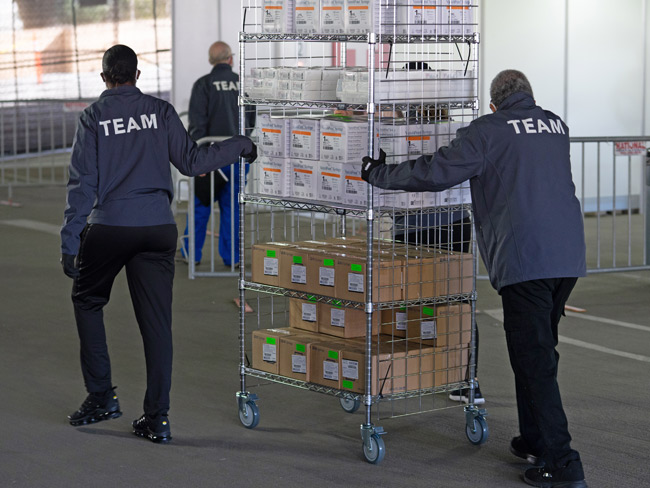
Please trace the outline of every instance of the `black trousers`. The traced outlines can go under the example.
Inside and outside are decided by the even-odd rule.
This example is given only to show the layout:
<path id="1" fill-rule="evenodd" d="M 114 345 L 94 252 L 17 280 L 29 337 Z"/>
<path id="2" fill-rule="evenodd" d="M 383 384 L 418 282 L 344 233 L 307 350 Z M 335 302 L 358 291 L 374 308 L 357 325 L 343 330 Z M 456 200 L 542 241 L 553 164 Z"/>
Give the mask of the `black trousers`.
<path id="1" fill-rule="evenodd" d="M 115 278 L 122 268 L 126 268 L 127 280 L 133 306 L 143 340 L 147 374 L 147 388 L 144 401 L 144 413 L 154 416 L 168 413 L 171 383 L 172 361 L 172 292 L 174 273 L 174 258 L 177 240 L 177 229 L 175 224 L 140 227 L 127 227 L 90 224 L 83 230 L 78 260 L 80 275 L 74 282 L 72 298 L 80 343 L 81 367 L 87 392 L 100 392 L 112 388 L 111 369 L 103 317 L 103 308 L 108 303 Z"/>
<path id="2" fill-rule="evenodd" d="M 567 462 L 580 459 L 579 454 L 570 447 L 571 437 L 568 430 L 568 423 L 562 404 L 557 379 L 559 354 L 555 349 L 558 343 L 558 326 L 566 302 L 578 278 L 558 278 L 528 281 L 504 287 L 501 292 L 504 314 L 504 326 L 510 360 L 515 377 L 520 433 L 534 452 L 541 452 L 546 463 L 552 469 L 564 466 Z"/>
<path id="3" fill-rule="evenodd" d="M 399 234 L 395 236 L 395 241 L 416 245 L 425 246 L 467 253 L 470 249 L 472 227 L 471 220 L 468 216 L 460 220 L 434 227 L 427 228 L 405 234 Z M 476 346 L 472 351 L 472 356 L 469 363 L 475 363 L 475 376 L 479 376 L 478 375 L 479 330 L 477 325 L 475 336 Z M 469 366 L 466 372 L 466 380 L 469 380 Z"/>

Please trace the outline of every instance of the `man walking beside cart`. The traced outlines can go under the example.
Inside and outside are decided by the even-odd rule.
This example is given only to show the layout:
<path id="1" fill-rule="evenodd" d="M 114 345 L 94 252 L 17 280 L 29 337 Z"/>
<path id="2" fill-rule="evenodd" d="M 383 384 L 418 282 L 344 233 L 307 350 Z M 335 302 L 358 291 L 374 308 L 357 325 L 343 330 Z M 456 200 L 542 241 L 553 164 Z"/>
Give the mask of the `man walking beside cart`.
<path id="1" fill-rule="evenodd" d="M 568 128 L 558 116 L 537 106 L 534 100 L 531 86 L 524 74 L 515 70 L 504 70 L 495 77 L 490 88 L 492 114 L 480 117 L 458 131 L 454 141 L 434 154 L 396 165 L 386 165 L 383 152 L 377 160 L 367 157 L 363 158 L 362 177 L 368 182 L 383 189 L 417 191 L 441 191 L 469 179 L 479 248 L 492 284 L 502 297 L 506 337 L 511 364 L 515 377 L 520 435 L 511 441 L 511 452 L 537 466 L 524 472 L 524 482 L 539 487 L 585 488 L 586 484 L 579 454 L 569 446 L 571 440 L 557 382 L 558 362 L 558 326 L 566 302 L 579 277 L 586 275 L 584 230 L 580 205 L 576 197 L 571 172 Z"/>

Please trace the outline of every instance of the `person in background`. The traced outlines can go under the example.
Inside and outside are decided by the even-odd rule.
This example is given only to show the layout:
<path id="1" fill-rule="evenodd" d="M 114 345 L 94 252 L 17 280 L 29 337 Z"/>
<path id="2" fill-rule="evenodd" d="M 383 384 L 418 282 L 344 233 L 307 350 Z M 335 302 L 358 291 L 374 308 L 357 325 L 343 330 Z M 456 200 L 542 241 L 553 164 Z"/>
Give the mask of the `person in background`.
<path id="1" fill-rule="evenodd" d="M 459 129 L 453 142 L 432 155 L 394 165 L 386 165 L 384 152 L 376 159 L 363 157 L 362 178 L 371 184 L 385 189 L 417 191 L 441 191 L 469 179 L 479 248 L 492 284 L 502 298 L 507 346 L 515 380 L 520 435 L 511 440 L 510 452 L 538 466 L 525 471 L 523 480 L 529 485 L 543 487 L 583 488 L 587 486 L 579 453 L 573 449 L 557 380 L 559 354 L 556 349 L 558 342 L 558 326 L 565 304 L 579 277 L 586 276 L 585 244 L 582 214 L 571 175 L 569 129 L 557 115 L 536 105 L 530 83 L 524 74 L 515 70 L 504 70 L 495 77 L 490 87 L 492 113 L 474 120 L 467 127 Z"/>
<path id="2" fill-rule="evenodd" d="M 116 45 L 104 52 L 101 77 L 107 88 L 80 116 L 73 146 L 67 188 L 67 201 L 61 233 L 62 264 L 64 273 L 73 279 L 72 301 L 80 342 L 81 367 L 88 396 L 77 411 L 68 416 L 70 424 L 76 426 L 120 417 L 122 413 L 112 380 L 103 315 L 104 306 L 108 303 L 113 283 L 118 273 L 125 268 L 131 298 L 144 345 L 147 379 L 142 416 L 133 422 L 133 432 L 154 442 L 167 442 L 172 439 L 168 416 L 172 366 L 172 293 L 177 235 L 176 223 L 170 205 L 174 194 L 169 161 L 184 175 L 193 176 L 209 172 L 230 164 L 239 157 L 256 158 L 256 147 L 247 137 L 237 136 L 209 147 L 197 147 L 185 130 L 174 108 L 168 102 L 143 94 L 135 85 L 140 75 L 135 52 L 125 45 Z"/>
<path id="3" fill-rule="evenodd" d="M 238 99 L 239 95 L 239 75 L 232 71 L 233 55 L 229 45 L 218 40 L 209 47 L 209 62 L 213 67 L 210 73 L 200 78 L 194 83 L 191 94 L 188 114 L 189 122 L 188 131 L 194 142 L 208 136 L 232 136 L 238 133 L 239 123 Z M 232 250 L 234 245 L 234 264 L 239 263 L 239 235 L 237 230 L 239 221 L 239 203 L 235 194 L 234 206 L 231 206 L 231 180 L 233 180 L 235 193 L 239 191 L 239 169 L 237 165 L 230 165 L 214 173 L 195 179 L 195 262 L 200 263 L 202 259 L 202 251 L 206 237 L 207 225 L 210 217 L 211 181 L 214 177 L 214 201 L 218 202 L 220 213 L 218 248 L 219 254 L 227 267 L 232 265 Z M 234 220 L 235 235 L 231 235 L 231 213 Z M 188 258 L 187 246 L 183 246 L 181 250 L 183 257 Z M 182 240 L 186 243 L 189 238 L 187 226 Z"/>

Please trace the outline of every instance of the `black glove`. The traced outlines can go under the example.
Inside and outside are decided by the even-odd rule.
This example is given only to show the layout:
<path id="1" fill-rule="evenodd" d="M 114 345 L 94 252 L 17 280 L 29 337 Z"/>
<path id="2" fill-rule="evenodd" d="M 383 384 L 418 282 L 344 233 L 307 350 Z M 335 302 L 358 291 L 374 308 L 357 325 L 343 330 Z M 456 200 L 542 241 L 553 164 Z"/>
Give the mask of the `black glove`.
<path id="1" fill-rule="evenodd" d="M 68 254 L 62 254 L 60 262 L 62 264 L 65 275 L 73 279 L 79 276 L 79 269 L 75 263 L 76 256 Z"/>
<path id="2" fill-rule="evenodd" d="M 256 160 L 258 156 L 257 152 L 257 148 L 255 144 L 251 141 L 251 146 L 252 146 L 250 150 L 243 150 L 240 156 L 246 159 L 248 163 L 252 163 Z"/>
<path id="3" fill-rule="evenodd" d="M 362 169 L 361 176 L 364 181 L 369 182 L 369 177 L 373 170 L 376 168 L 386 164 L 386 154 L 381 148 L 380 150 L 378 159 L 374 159 L 369 156 L 362 157 Z"/>

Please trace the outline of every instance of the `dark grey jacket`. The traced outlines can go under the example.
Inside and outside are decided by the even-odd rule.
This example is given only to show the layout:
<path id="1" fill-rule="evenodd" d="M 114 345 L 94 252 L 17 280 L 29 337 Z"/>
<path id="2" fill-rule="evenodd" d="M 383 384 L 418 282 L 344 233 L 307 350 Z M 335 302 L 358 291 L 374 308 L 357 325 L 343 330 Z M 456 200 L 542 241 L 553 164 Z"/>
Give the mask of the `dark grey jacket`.
<path id="1" fill-rule="evenodd" d="M 184 175 L 193 176 L 210 172 L 232 163 L 243 152 L 250 152 L 253 143 L 246 137 L 238 136 L 218 144 L 198 148 L 189 136 L 172 105 L 165 101 L 142 93 L 134 86 L 121 86 L 103 92 L 98 100 L 83 111 L 79 120 L 72 151 L 67 189 L 67 202 L 61 234 L 63 254 L 77 255 L 80 242 L 80 235 L 86 223 L 93 223 L 118 226 L 149 226 L 176 223 L 170 207 L 173 196 L 173 185 L 169 161 Z"/>
<path id="2" fill-rule="evenodd" d="M 423 156 L 414 161 L 380 167 L 371 173 L 369 182 L 381 188 L 414 191 L 440 191 L 470 179 L 478 245 L 492 284 L 498 290 L 512 284 L 537 279 L 585 276 L 586 272 L 584 230 L 581 210 L 572 179 L 568 128 L 558 116 L 537 106 L 531 96 L 517 92 L 504 101 L 495 113 L 478 118 L 467 127 L 460 129 L 449 147 L 444 147 L 431 156 Z"/>

